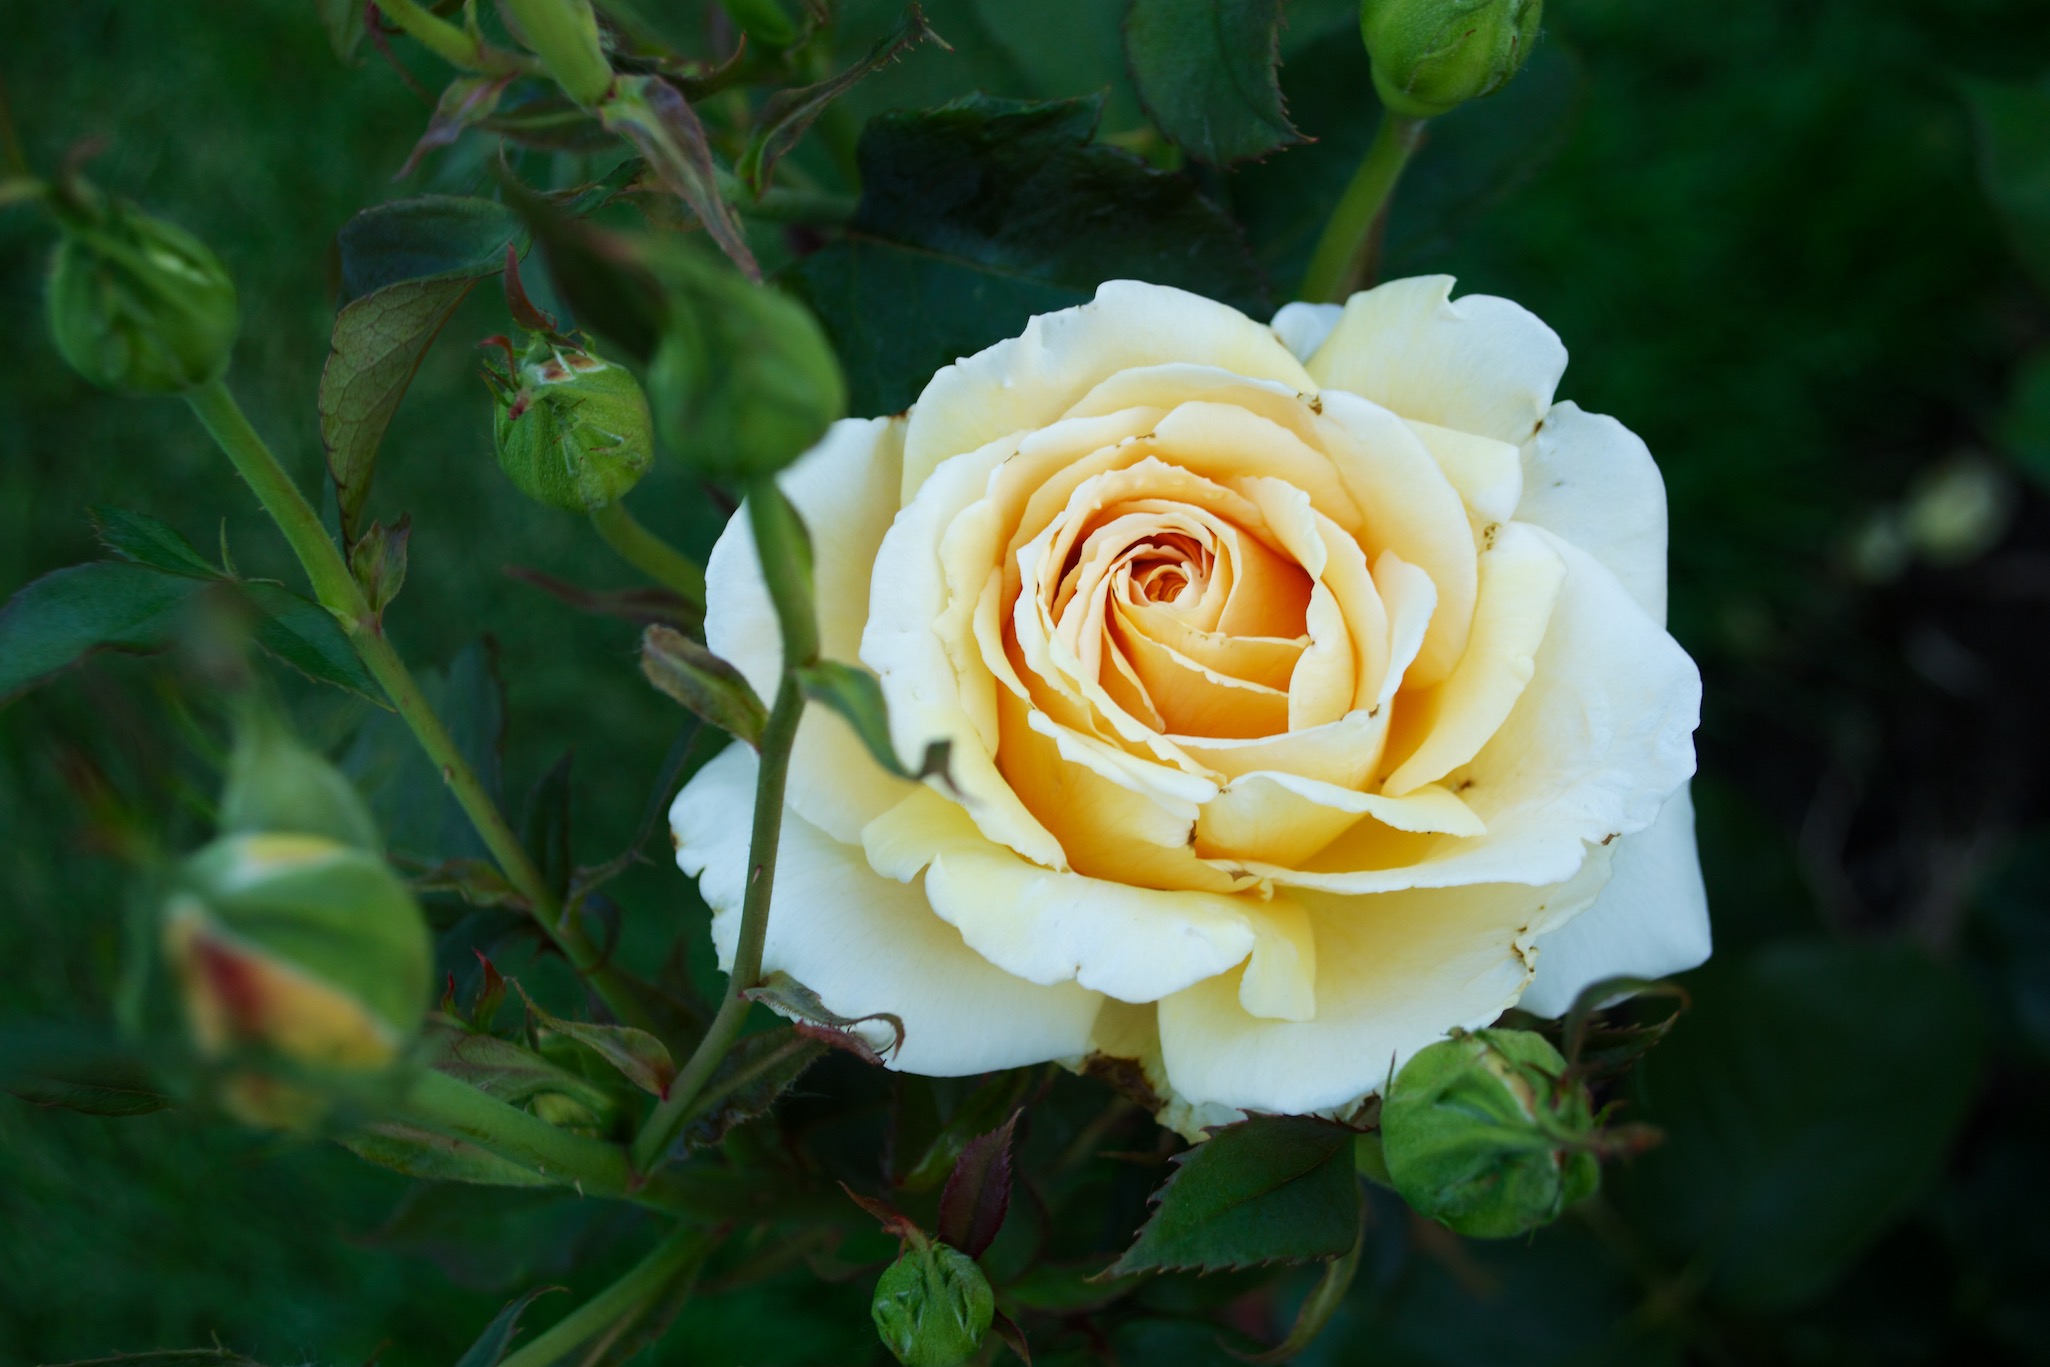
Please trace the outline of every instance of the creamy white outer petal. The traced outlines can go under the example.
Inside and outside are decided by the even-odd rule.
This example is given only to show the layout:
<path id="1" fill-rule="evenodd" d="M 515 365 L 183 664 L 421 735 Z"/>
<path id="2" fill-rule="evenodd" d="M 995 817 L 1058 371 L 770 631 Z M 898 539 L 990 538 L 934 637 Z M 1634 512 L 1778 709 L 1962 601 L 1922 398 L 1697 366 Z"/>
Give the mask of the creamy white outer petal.
<path id="1" fill-rule="evenodd" d="M 941 462 L 1003 436 L 1050 424 L 1104 379 L 1119 371 L 1171 363 L 1214 365 L 1243 376 L 1278 381 L 1299 391 L 1313 388 L 1307 372 L 1270 329 L 1225 305 L 1170 287 L 1120 280 L 1103 283 L 1091 303 L 1032 318 L 1023 333 L 938 371 L 912 408 L 906 441 L 902 501 L 906 503 Z"/>
<path id="2" fill-rule="evenodd" d="M 863 840 L 870 864 L 878 873 L 907 882 L 924 872 L 926 898 L 939 918 L 959 928 L 968 947 L 1011 974 L 1043 985 L 1073 981 L 1126 1002 L 1150 1001 L 1222 973 L 1244 961 L 1255 948 L 1256 930 L 1245 903 L 1230 895 L 1193 891 L 1163 891 L 1042 868 L 982 835 L 957 805 L 928 790 L 918 790 L 867 828 Z"/>
<path id="3" fill-rule="evenodd" d="M 892 1012 L 905 1023 L 904 1045 L 887 1063 L 905 1072 L 957 1077 L 1085 1054 L 1102 997 L 1073 983 L 1033 984 L 1002 971 L 966 947 L 957 931 L 934 916 L 920 888 L 886 879 L 872 870 L 859 847 L 840 843 L 792 812 L 786 812 L 764 951 L 764 969 L 785 971 L 814 990 L 828 1008 L 847 1017 Z M 738 938 L 747 869 L 756 756 L 737 743 L 707 764 L 677 796 L 670 814 L 680 868 L 700 880 L 701 891 L 714 912 L 712 932 L 721 968 L 730 970 Z"/>
<path id="4" fill-rule="evenodd" d="M 1275 333 L 1299 360 L 1307 361 L 1322 344 L 1343 314 L 1343 305 L 1332 303 L 1290 302 L 1277 312 L 1270 325 Z"/>
<path id="5" fill-rule="evenodd" d="M 1515 513 L 1516 520 L 1540 526 L 1584 550 L 1611 570 L 1652 617 L 1663 625 L 1667 609 L 1668 524 L 1666 490 L 1659 470 L 1644 442 L 1614 418 L 1585 412 L 1569 400 L 1552 405 L 1536 435 L 1522 447 L 1522 496 Z"/>
<path id="6" fill-rule="evenodd" d="M 1603 979 L 1622 975 L 1655 978 L 1693 968 L 1708 959 L 1712 946 L 1707 900 L 1696 841 L 1690 789 L 1685 785 L 1670 797 L 1649 829 L 1619 838 L 1613 850 L 1611 881 L 1587 910 L 1537 940 L 1537 973 L 1519 1005 L 1541 1016 L 1562 1016 L 1584 988 Z"/>
<path id="7" fill-rule="evenodd" d="M 1159 1002 L 1159 1036 L 1166 1075 L 1176 1098 L 1194 1107 L 1218 1106 L 1286 1114 L 1342 1113 L 1381 1088 L 1410 1056 L 1454 1028 L 1479 1028 L 1513 1005 L 1531 978 L 1530 945 L 1535 935 L 1586 905 L 1606 878 L 1606 859 L 1596 855 L 1564 886 L 1540 889 L 1523 886 L 1483 885 L 1347 898 L 1295 892 L 1312 919 L 1316 944 L 1314 1020 L 1256 1019 L 1242 1007 L 1237 972 L 1202 982 Z"/>
<path id="8" fill-rule="evenodd" d="M 855 663 L 869 609 L 868 583 L 877 552 L 896 512 L 904 426 L 903 419 L 850 419 L 835 423 L 818 445 L 778 476 L 778 484 L 803 518 L 812 539 L 822 652 L 829 659 Z M 791 758 L 790 806 L 838 841 L 856 842 L 862 826 L 900 799 L 909 786 L 877 766 L 847 723 L 827 708 L 811 707 L 803 717 Z M 781 672 L 781 642 L 774 611 L 762 574 L 748 516 L 744 510 L 730 519 L 707 561 L 706 639 L 711 650 L 735 666 L 765 702 L 773 697 Z"/>
<path id="9" fill-rule="evenodd" d="M 1567 361 L 1566 350 L 1554 331 L 1519 304 L 1497 297 L 1473 294 L 1451 301 L 1453 277 L 1440 275 L 1392 281 L 1351 297 L 1336 324 L 1305 365 L 1320 387 L 1358 394 L 1404 417 L 1520 445 L 1530 437 L 1548 408 Z"/>

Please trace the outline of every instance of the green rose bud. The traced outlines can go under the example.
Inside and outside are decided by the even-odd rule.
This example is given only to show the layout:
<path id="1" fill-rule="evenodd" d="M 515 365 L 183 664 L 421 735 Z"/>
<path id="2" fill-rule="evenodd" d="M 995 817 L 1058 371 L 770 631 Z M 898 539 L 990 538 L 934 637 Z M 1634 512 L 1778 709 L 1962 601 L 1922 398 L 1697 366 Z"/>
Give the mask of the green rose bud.
<path id="1" fill-rule="evenodd" d="M 650 390 L 661 434 L 669 448 L 703 474 L 746 477 L 773 474 L 812 447 L 846 408 L 845 383 L 831 347 L 809 309 L 772 287 L 753 284 L 726 267 L 678 251 L 651 262 L 670 288 L 668 324 L 650 369 Z"/>
<path id="2" fill-rule="evenodd" d="M 978 1264 L 966 1254 L 946 1244 L 918 1239 L 880 1276 L 874 1295 L 871 1314 L 882 1342 L 905 1367 L 955 1367 L 975 1353 L 994 1318 L 994 1295 Z"/>
<path id="3" fill-rule="evenodd" d="M 1567 1068 L 1559 1052 L 1543 1037 L 1525 1031 L 1490 1029 L 1456 1036 L 1429 1046 L 1407 1061 L 1388 1092 L 1381 1119 L 1384 1158 L 1391 1182 L 1414 1209 L 1461 1234 L 1485 1238 L 1514 1236 L 1552 1221 L 1568 1205 L 1594 1192 L 1599 1180 L 1598 1165 L 1587 1144 L 1595 1127 L 1585 1086 L 1559 1083 Z"/>
<path id="4" fill-rule="evenodd" d="M 196 1047 L 210 1057 L 255 1048 L 308 1071 L 372 1072 L 386 1067 L 421 1024 L 432 986 L 432 951 L 425 922 L 407 887 L 380 856 L 322 836 L 299 834 L 225 835 L 187 859 L 164 909 L 163 943 L 183 989 L 185 1012 Z M 229 1109 L 248 1122 L 289 1129 L 312 1122 L 324 1108 L 308 1089 L 252 1072 L 231 1076 L 223 1098 Z"/>
<path id="5" fill-rule="evenodd" d="M 1538 36 L 1543 0 L 1361 0 L 1361 33 L 1371 60 L 1374 85 L 1383 105 L 1393 114 L 1411 118 L 1432 118 L 1499 89 L 1521 68 Z"/>
<path id="6" fill-rule="evenodd" d="M 219 811 L 220 829 L 225 833 L 277 832 L 321 835 L 356 848 L 377 851 L 382 843 L 375 822 L 350 781 L 326 759 L 297 740 L 279 717 L 261 704 L 250 704 L 238 721 Z"/>
<path id="7" fill-rule="evenodd" d="M 589 0 L 501 0 L 501 11 L 512 23 L 520 39 L 540 57 L 566 93 L 579 104 L 588 107 L 602 99 L 611 87 L 614 76 L 604 50 L 595 13 Z"/>
<path id="8" fill-rule="evenodd" d="M 524 355 L 512 360 L 508 374 L 487 373 L 496 397 L 495 437 L 499 464 L 520 490 L 535 501 L 568 511 L 585 512 L 606 506 L 627 493 L 648 469 L 654 452 L 647 398 L 632 373 L 585 350 L 543 336 L 535 339 Z"/>
<path id="9" fill-rule="evenodd" d="M 105 200 L 82 186 L 61 192 L 56 202 L 65 232 L 53 258 L 46 299 L 47 319 L 53 342 L 68 364 L 96 386 L 138 394 L 177 394 L 216 380 L 225 372 L 240 323 L 235 287 L 218 258 L 193 236 L 126 203 Z"/>

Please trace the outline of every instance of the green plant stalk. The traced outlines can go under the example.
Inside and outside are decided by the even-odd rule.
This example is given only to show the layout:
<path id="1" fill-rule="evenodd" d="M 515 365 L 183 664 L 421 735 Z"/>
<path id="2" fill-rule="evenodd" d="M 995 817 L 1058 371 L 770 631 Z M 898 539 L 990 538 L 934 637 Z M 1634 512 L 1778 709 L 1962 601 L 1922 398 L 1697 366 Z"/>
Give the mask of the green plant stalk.
<path id="1" fill-rule="evenodd" d="M 566 1131 L 453 1077 L 432 1069 L 422 1069 L 406 1077 L 397 1104 L 401 1119 L 472 1143 L 562 1185 L 573 1186 L 588 1196 L 630 1197 L 638 1193 L 623 1147 Z"/>
<path id="2" fill-rule="evenodd" d="M 737 1036 L 752 1004 L 744 994 L 759 983 L 783 814 L 791 751 L 805 703 L 795 670 L 815 662 L 820 646 L 804 551 L 790 539 L 803 531 L 771 478 L 754 481 L 746 504 L 783 642 L 783 673 L 758 746 L 759 768 L 753 813 L 748 875 L 739 934 L 724 997 L 704 1036 L 636 1137 L 632 1152 L 636 1171 L 652 1172 L 695 1109 L 695 1102 Z"/>
<path id="3" fill-rule="evenodd" d="M 488 65 L 483 45 L 461 27 L 437 16 L 415 0 L 374 0 L 377 8 L 399 28 L 445 61 L 461 69 L 484 71 Z"/>
<path id="4" fill-rule="evenodd" d="M 557 82 L 580 107 L 590 108 L 600 102 L 612 87 L 613 74 L 602 45 L 597 22 L 589 0 L 503 0 L 525 43 L 539 56 Z"/>
<path id="5" fill-rule="evenodd" d="M 251 425 L 223 381 L 216 380 L 186 395 L 195 413 L 273 518 L 307 573 L 319 602 L 335 615 L 359 655 L 443 777 L 505 876 L 528 901 L 536 921 L 620 1021 L 652 1031 L 652 1023 L 636 995 L 564 912 L 564 908 L 481 783 L 383 631 L 382 626 L 314 510 Z"/>
<path id="6" fill-rule="evenodd" d="M 624 559 L 656 582 L 676 592 L 701 614 L 704 610 L 706 587 L 703 568 L 650 531 L 625 508 L 622 501 L 616 500 L 591 511 L 592 522 L 606 542 Z"/>
<path id="7" fill-rule="evenodd" d="M 686 1227 L 673 1232 L 619 1279 L 531 1341 L 501 1360 L 500 1367 L 552 1367 L 578 1348 L 602 1336 L 613 1336 L 644 1317 L 658 1298 L 680 1281 L 693 1278 L 709 1247 L 710 1240 L 704 1231 Z"/>
<path id="8" fill-rule="evenodd" d="M 1329 219 L 1300 288 L 1299 297 L 1308 302 L 1341 302 L 1362 284 L 1395 185 L 1422 136 L 1425 120 L 1384 113 L 1373 141 Z"/>

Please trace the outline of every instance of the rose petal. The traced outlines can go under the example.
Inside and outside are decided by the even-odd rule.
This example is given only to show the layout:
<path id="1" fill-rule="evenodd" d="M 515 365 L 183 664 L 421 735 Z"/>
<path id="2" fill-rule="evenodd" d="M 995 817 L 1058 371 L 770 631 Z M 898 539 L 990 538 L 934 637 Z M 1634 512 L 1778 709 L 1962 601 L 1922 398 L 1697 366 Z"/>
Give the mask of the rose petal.
<path id="1" fill-rule="evenodd" d="M 1495 525 L 1491 545 L 1479 559 L 1479 586 L 1472 634 L 1459 665 L 1444 683 L 1422 696 L 1409 695 L 1398 702 L 1390 748 L 1401 760 L 1382 785 L 1382 792 L 1398 797 L 1441 778 L 1471 760 L 1498 731 L 1534 674 L 1537 653 L 1566 573 L 1562 561 L 1546 546 L 1543 532 L 1514 523 Z"/>
<path id="2" fill-rule="evenodd" d="M 1515 516 L 1525 480 L 1519 449 L 1511 444 L 1410 419 L 1407 424 L 1424 443 L 1468 508 L 1470 520 L 1477 527 L 1507 521 Z"/>
<path id="3" fill-rule="evenodd" d="M 1494 737 L 1448 784 L 1487 825 L 1487 835 L 1471 839 L 1404 834 L 1364 822 L 1294 869 L 1247 861 L 1242 870 L 1288 885 L 1357 894 L 1491 881 L 1542 885 L 1565 881 L 1581 867 L 1587 845 L 1642 830 L 1694 768 L 1693 732 L 1699 721 L 1700 677 L 1691 659 L 1636 603 L 1613 575 L 1584 552 L 1534 528 L 1565 565 L 1567 572 L 1536 660 L 1535 675 Z"/>
<path id="4" fill-rule="evenodd" d="M 860 649 L 861 625 L 868 614 L 868 583 L 878 550 L 895 513 L 904 426 L 902 419 L 849 420 L 834 423 L 820 443 L 778 476 L 778 483 L 805 521 L 812 541 L 822 652 L 827 658 L 852 663 Z M 847 723 L 829 709 L 813 707 L 803 717 L 791 757 L 790 805 L 837 840 L 856 841 L 862 826 L 900 799 L 909 787 L 877 766 Z M 776 617 L 762 575 L 748 518 L 744 511 L 730 520 L 707 561 L 706 638 L 711 650 L 734 665 L 766 702 L 773 697 L 780 677 L 782 652 Z"/>
<path id="5" fill-rule="evenodd" d="M 1666 619 L 1668 529 L 1665 487 L 1660 472 L 1643 441 L 1613 418 L 1584 412 L 1571 401 L 1553 404 L 1536 436 L 1523 447 L 1523 491 L 1515 519 L 1542 527 L 1581 548 L 1612 571 L 1656 622 Z"/>
<path id="6" fill-rule="evenodd" d="M 1032 318 L 1022 334 L 938 371 L 914 406 L 906 439 L 902 502 L 908 503 L 939 463 L 1005 435 L 1048 425 L 1103 379 L 1122 370 L 1171 362 L 1207 363 L 1249 377 L 1275 380 L 1301 391 L 1313 388 L 1306 372 L 1269 329 L 1226 306 L 1177 289 L 1131 281 L 1103 283 L 1092 303 Z"/>
<path id="7" fill-rule="evenodd" d="M 1453 277 L 1438 275 L 1393 281 L 1354 296 L 1306 367 L 1321 387 L 1354 393 L 1410 418 L 1519 445 L 1529 438 L 1547 409 L 1566 364 L 1566 350 L 1554 331 L 1525 309 L 1506 299 L 1472 294 L 1452 303 Z"/>
<path id="8" fill-rule="evenodd" d="M 1479 1028 L 1515 1002 L 1530 978 L 1530 946 L 1534 936 L 1592 899 L 1606 874 L 1606 860 L 1594 859 L 1582 876 L 1559 888 L 1484 885 L 1349 898 L 1293 893 L 1310 915 L 1316 946 L 1315 1019 L 1301 1022 L 1255 1018 L 1240 1002 L 1240 973 L 1227 973 L 1160 1000 L 1158 1021 L 1164 1068 L 1175 1093 L 1190 1104 L 1292 1114 L 1345 1112 L 1383 1086 L 1409 1056 L 1455 1027 Z"/>
<path id="9" fill-rule="evenodd" d="M 958 932 L 937 919 L 918 890 L 875 874 L 858 847 L 839 843 L 794 813 L 785 814 L 764 952 L 764 970 L 788 972 L 815 991 L 828 1008 L 847 1017 L 890 1011 L 906 1026 L 902 1049 L 885 1061 L 895 1069 L 936 1076 L 966 1075 L 1077 1056 L 1086 1050 L 1101 997 L 1071 983 L 1034 985 L 995 967 L 964 945 Z M 677 796 L 670 815 L 681 869 L 696 877 L 714 914 L 712 932 L 722 969 L 730 969 L 739 933 L 747 869 L 756 756 L 738 743 L 707 764 Z"/>
<path id="10" fill-rule="evenodd" d="M 1271 324 L 1272 329 L 1294 355 L 1305 362 L 1318 350 L 1343 315 L 1343 305 L 1332 303 L 1290 302 L 1277 312 Z"/>
<path id="11" fill-rule="evenodd" d="M 1252 916 L 1256 936 L 1254 947 L 1240 975 L 1239 1005 L 1256 1018 L 1306 1022 L 1316 1017 L 1316 941 L 1310 917 L 1300 904 L 1283 896 L 1261 903 Z"/>
<path id="12" fill-rule="evenodd" d="M 1244 960 L 1254 947 L 1255 932 L 1241 898 L 1196 891 L 1163 891 L 1048 870 L 983 837 L 959 806 L 922 789 L 870 825 L 863 836 L 870 863 L 879 873 L 908 883 L 924 869 L 926 895 L 938 917 L 957 927 L 968 945 L 1000 968 L 1037 984 L 1071 981 L 1124 1001 L 1150 1001 L 1221 973 Z"/>
<path id="13" fill-rule="evenodd" d="M 1684 785 L 1669 798 L 1650 828 L 1620 838 L 1613 847 L 1612 880 L 1588 909 L 1535 942 L 1539 955 L 1536 976 L 1519 1004 L 1539 1016 L 1563 1016 L 1585 986 L 1621 975 L 1655 978 L 1693 968 L 1707 959 L 1712 946 L 1707 903 L 1694 831 L 1694 816 L 1689 787 Z"/>
<path id="14" fill-rule="evenodd" d="M 1367 815 L 1399 831 L 1476 836 L 1485 832 L 1484 824 L 1458 797 L 1440 786 L 1426 786 L 1400 798 L 1358 791 L 1281 772 L 1255 772 L 1233 779 L 1217 797 L 1203 806 L 1196 825 L 1197 854 L 1220 861 L 1256 861 L 1263 865 L 1291 866 L 1309 858 Z"/>

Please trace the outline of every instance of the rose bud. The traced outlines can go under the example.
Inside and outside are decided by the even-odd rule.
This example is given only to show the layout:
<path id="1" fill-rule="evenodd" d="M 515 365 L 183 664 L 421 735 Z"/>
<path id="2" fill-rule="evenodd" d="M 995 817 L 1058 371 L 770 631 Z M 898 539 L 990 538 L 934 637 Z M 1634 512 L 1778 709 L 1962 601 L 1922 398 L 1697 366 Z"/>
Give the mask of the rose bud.
<path id="1" fill-rule="evenodd" d="M 389 1064 L 423 1019 L 432 982 L 432 951 L 425 922 L 406 885 L 379 856 L 318 835 L 245 834 L 220 837 L 187 860 L 164 910 L 164 947 L 182 985 L 185 1011 L 194 1042 L 203 1055 L 219 1057 L 241 1050 L 261 1050 L 301 1071 L 373 1072 Z M 324 1109 L 309 1089 L 252 1072 L 231 1077 L 223 1102 L 249 1123 L 288 1128 L 310 1123 Z"/>
<path id="2" fill-rule="evenodd" d="M 885 1270 L 877 1284 L 872 1304 L 872 1316 L 881 1340 L 904 1367 L 953 1367 L 969 1358 L 980 1345 L 994 1318 L 994 1298 L 989 1284 L 974 1259 L 947 1244 L 919 1239 Z"/>
<path id="3" fill-rule="evenodd" d="M 653 263 L 671 288 L 668 325 L 649 372 L 652 398 L 664 444 L 699 471 L 709 475 L 746 477 L 775 473 L 815 444 L 846 407 L 846 386 L 831 347 L 809 309 L 773 287 L 752 284 L 727 267 L 677 251 Z"/>
<path id="4" fill-rule="evenodd" d="M 1515 1236 L 1547 1223 L 1598 1186 L 1598 1165 L 1586 1142 L 1595 1128 L 1585 1085 L 1560 1081 L 1567 1068 L 1562 1056 L 1544 1037 L 1525 1031 L 1489 1029 L 1437 1042 L 1416 1053 L 1398 1074 L 1388 1094 L 1381 1121 L 1385 1159 L 1391 1180 L 1412 1208 L 1466 1236 L 1492 1238 Z"/>
<path id="5" fill-rule="evenodd" d="M 1427 118 L 1445 114 L 1466 101 L 1494 93 L 1519 71 L 1538 35 L 1543 0 L 1361 0 L 1360 15 L 1362 36 L 1371 60 L 1374 86 L 1387 111 L 1407 118 Z"/>
<path id="6" fill-rule="evenodd" d="M 224 833 L 273 832 L 323 836 L 356 848 L 377 852 L 383 845 L 374 820 L 350 781 L 328 760 L 299 741 L 276 714 L 259 705 L 250 705 L 238 719 L 219 811 L 220 828 Z"/>
<path id="7" fill-rule="evenodd" d="M 177 394 L 209 383 L 225 373 L 240 325 L 236 289 L 220 261 L 203 243 L 176 226 L 144 214 L 126 202 L 108 200 L 80 184 L 61 189 L 54 201 L 65 232 L 55 252 L 46 297 L 48 325 L 57 350 L 83 377 L 103 388 L 139 394 Z"/>
<path id="8" fill-rule="evenodd" d="M 506 342 L 510 370 L 504 374 L 486 371 L 496 399 L 495 438 L 499 465 L 524 494 L 542 504 L 574 512 L 586 512 L 608 505 L 628 492 L 649 468 L 654 452 L 647 398 L 633 374 L 585 349 L 539 336 L 517 359 Z"/>

